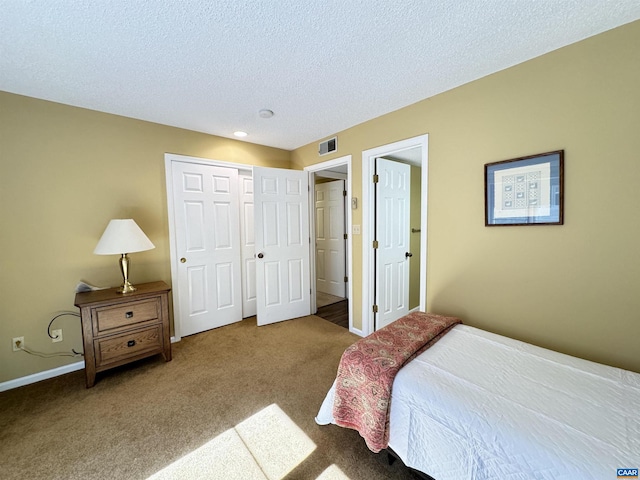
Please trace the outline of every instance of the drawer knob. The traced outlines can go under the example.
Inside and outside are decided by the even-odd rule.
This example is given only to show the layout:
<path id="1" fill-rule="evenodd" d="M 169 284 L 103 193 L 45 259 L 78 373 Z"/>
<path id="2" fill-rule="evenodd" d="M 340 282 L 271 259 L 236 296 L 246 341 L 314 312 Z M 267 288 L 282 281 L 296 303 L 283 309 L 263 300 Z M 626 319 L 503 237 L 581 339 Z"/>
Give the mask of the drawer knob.
<path id="1" fill-rule="evenodd" d="M 135 346 L 136 342 L 135 340 L 130 340 L 127 342 L 127 346 L 130 347 L 131 347 Z"/>
<path id="2" fill-rule="evenodd" d="M 127 317 L 125 318 L 132 318 L 134 316 L 133 311 L 130 311 L 126 312 L 125 316 Z"/>

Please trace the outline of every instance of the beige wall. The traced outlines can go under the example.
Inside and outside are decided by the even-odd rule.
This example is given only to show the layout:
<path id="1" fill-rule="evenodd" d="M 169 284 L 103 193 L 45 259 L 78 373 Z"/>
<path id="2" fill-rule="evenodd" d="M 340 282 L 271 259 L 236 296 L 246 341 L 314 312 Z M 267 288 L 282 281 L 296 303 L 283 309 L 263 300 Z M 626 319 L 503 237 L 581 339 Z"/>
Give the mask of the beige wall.
<path id="1" fill-rule="evenodd" d="M 81 348 L 80 326 L 75 316 L 58 319 L 53 328 L 64 328 L 65 342 L 52 344 L 45 333 L 51 317 L 63 310 L 73 310 L 74 286 L 81 279 L 101 285 L 116 285 L 120 279 L 115 257 L 92 255 L 94 246 L 110 218 L 133 216 L 156 245 L 156 250 L 134 254 L 131 278 L 134 283 L 160 279 L 170 282 L 168 235 L 163 155 L 167 152 L 256 165 L 298 168 L 348 154 L 353 154 L 353 195 L 361 199 L 361 151 L 429 132 L 428 310 L 458 315 L 467 323 L 585 358 L 639 371 L 640 305 L 640 266 L 637 186 L 640 179 L 638 116 L 640 109 L 640 65 L 635 47 L 640 43 L 640 21 L 630 24 L 482 79 L 339 133 L 339 151 L 333 156 L 318 158 L 315 143 L 289 152 L 0 92 L 0 283 L 0 382 L 78 361 L 68 358 L 43 359 L 11 351 L 11 337 L 24 336 L 26 345 L 46 352 Z M 485 228 L 483 218 L 483 164 L 558 149 L 565 149 L 565 226 Z M 353 236 L 354 321 L 360 326 L 362 253 L 361 237 Z M 353 224 L 363 224 L 360 209 L 353 211 Z"/>
<path id="2" fill-rule="evenodd" d="M 93 250 L 108 221 L 113 218 L 134 218 L 157 247 L 153 250 L 132 255 L 131 279 L 133 284 L 162 279 L 171 285 L 164 164 L 164 153 L 174 153 L 239 163 L 287 168 L 290 163 L 290 152 L 179 129 L 0 92 L 0 252 L 0 382 L 80 361 L 76 358 L 60 357 L 45 359 L 31 356 L 22 352 L 11 352 L 11 338 L 24 335 L 26 346 L 45 352 L 82 350 L 80 319 L 66 316 L 55 321 L 53 328 L 63 328 L 64 342 L 52 344 L 46 333 L 46 327 L 55 314 L 66 310 L 77 311 L 73 304 L 75 286 L 80 279 L 102 286 L 117 285 L 121 280 L 116 257 L 92 255 Z"/>
<path id="3" fill-rule="evenodd" d="M 469 324 L 581 357 L 640 372 L 640 274 L 638 194 L 640 179 L 640 64 L 636 47 L 640 42 L 640 20 L 554 52 L 338 133 L 339 150 L 334 156 L 353 155 L 353 196 L 361 198 L 361 151 L 425 133 L 429 133 L 428 246 L 427 306 L 429 311 L 457 315 Z M 558 149 L 565 149 L 565 224 L 561 226 L 484 227 L 483 164 Z M 361 237 L 353 236 L 354 309 L 357 325 L 361 319 L 362 252 Z M 292 152 L 292 163 L 299 168 L 319 162 L 315 142 Z M 362 224 L 361 208 L 353 211 L 353 224 Z"/>

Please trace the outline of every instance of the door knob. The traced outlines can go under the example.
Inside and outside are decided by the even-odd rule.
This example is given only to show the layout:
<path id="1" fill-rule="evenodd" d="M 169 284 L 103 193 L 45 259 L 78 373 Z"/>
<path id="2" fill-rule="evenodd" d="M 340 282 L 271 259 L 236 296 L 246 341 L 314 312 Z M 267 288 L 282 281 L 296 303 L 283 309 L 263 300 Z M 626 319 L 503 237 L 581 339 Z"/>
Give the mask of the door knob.
<path id="1" fill-rule="evenodd" d="M 261 251 L 261 253 L 258 253 L 257 257 L 261 259 L 265 256 L 264 255 Z"/>
<path id="2" fill-rule="evenodd" d="M 181 263 L 185 263 L 186 262 L 186 258 L 182 257 L 180 260 Z"/>
<path id="3" fill-rule="evenodd" d="M 406 252 L 405 255 L 406 258 L 408 258 L 412 257 L 412 253 L 408 252 Z"/>

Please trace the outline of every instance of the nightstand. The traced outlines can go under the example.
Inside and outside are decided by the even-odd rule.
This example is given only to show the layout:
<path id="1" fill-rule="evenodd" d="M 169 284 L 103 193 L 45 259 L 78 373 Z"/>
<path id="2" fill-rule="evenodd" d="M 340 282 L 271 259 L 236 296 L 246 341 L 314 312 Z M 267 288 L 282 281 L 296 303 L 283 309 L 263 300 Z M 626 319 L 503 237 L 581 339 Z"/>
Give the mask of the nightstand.
<path id="1" fill-rule="evenodd" d="M 86 387 L 94 386 L 96 373 L 156 354 L 162 354 L 166 362 L 171 360 L 171 352 L 168 295 L 170 287 L 162 281 L 136 285 L 136 292 L 124 294 L 117 292 L 117 288 L 77 293 L 75 299 L 75 305 L 80 309 L 84 348 Z"/>

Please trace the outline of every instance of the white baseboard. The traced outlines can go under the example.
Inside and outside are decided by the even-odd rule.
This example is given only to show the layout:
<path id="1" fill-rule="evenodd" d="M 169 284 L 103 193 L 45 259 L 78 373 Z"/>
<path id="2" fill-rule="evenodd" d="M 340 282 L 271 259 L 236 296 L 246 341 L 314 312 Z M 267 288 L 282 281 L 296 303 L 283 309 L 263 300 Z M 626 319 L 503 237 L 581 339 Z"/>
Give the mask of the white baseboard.
<path id="1" fill-rule="evenodd" d="M 80 361 L 75 363 L 49 370 L 8 381 L 0 383 L 0 392 L 6 391 L 12 389 L 27 385 L 75 371 L 84 369 L 84 361 Z"/>
<path id="2" fill-rule="evenodd" d="M 19 378 L 1 383 L 0 384 L 0 392 L 1 392 L 27 385 L 75 371 L 84 369 L 85 367 L 84 361 L 80 361 L 72 364 L 45 371 Z M 171 336 L 171 344 L 180 341 L 180 337 Z"/>
<path id="3" fill-rule="evenodd" d="M 364 335 L 363 331 L 352 326 L 349 330 L 350 332 L 355 334 L 361 337 L 364 337 Z"/>

